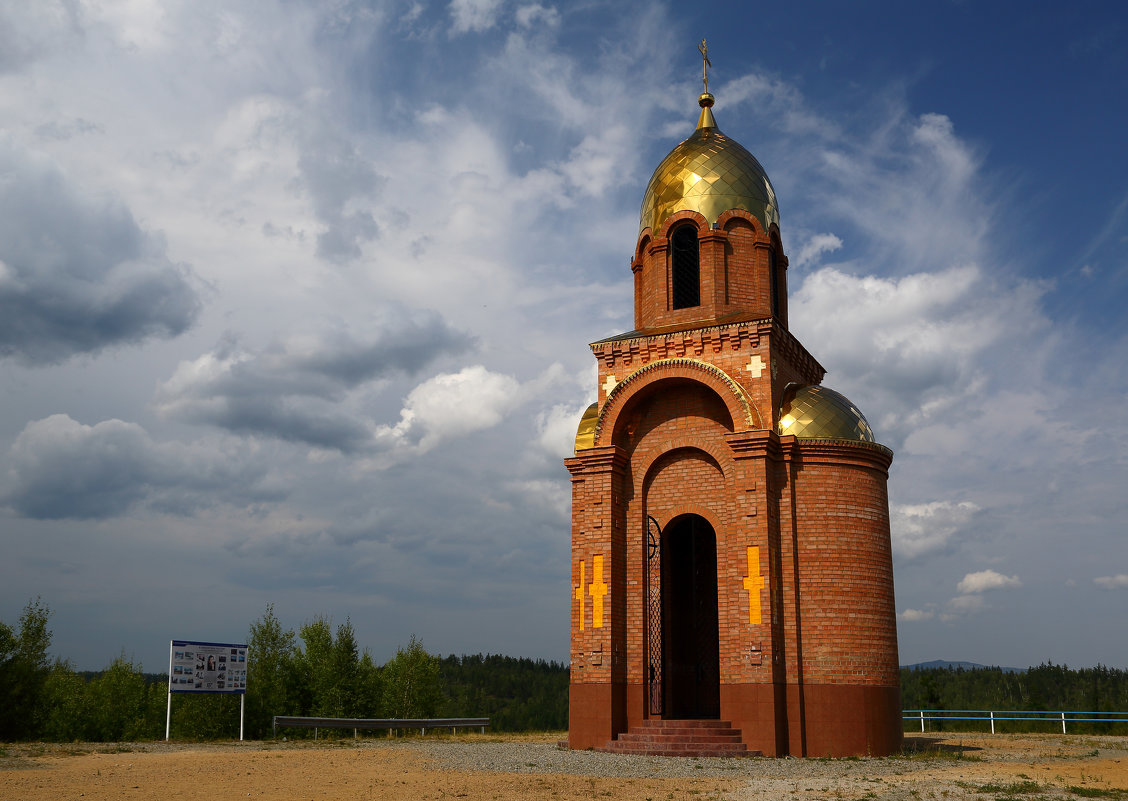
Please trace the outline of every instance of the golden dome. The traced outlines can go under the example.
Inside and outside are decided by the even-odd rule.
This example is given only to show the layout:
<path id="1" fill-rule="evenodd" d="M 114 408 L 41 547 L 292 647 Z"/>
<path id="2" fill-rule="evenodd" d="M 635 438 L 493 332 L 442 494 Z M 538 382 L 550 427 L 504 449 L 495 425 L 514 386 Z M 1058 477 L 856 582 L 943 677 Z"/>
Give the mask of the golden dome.
<path id="1" fill-rule="evenodd" d="M 745 148 L 719 131 L 711 111 L 714 99 L 707 91 L 699 97 L 699 104 L 702 109 L 696 129 L 692 136 L 674 148 L 653 173 L 643 198 L 641 211 L 640 232 L 649 226 L 655 233 L 670 215 L 680 210 L 691 210 L 700 213 L 711 224 L 724 212 L 731 209 L 743 209 L 755 216 L 766 228 L 779 222 L 778 207 L 774 190 L 762 166 Z"/>
<path id="2" fill-rule="evenodd" d="M 792 435 L 802 438 L 847 440 L 871 443 L 876 441 L 873 431 L 863 414 L 844 396 L 823 386 L 791 387 L 785 390 L 777 432 L 782 436 Z"/>
<path id="3" fill-rule="evenodd" d="M 589 449 L 594 446 L 595 431 L 598 420 L 598 403 L 592 403 L 585 411 L 578 426 L 577 432 L 575 440 L 574 452 L 578 453 L 579 451 Z"/>

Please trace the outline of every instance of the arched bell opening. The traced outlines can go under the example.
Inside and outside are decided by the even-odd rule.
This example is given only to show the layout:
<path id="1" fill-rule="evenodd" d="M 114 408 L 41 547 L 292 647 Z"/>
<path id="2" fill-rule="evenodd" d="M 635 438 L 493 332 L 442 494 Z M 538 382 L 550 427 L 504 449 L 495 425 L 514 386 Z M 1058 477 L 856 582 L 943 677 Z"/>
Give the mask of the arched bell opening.
<path id="1" fill-rule="evenodd" d="M 661 534 L 662 650 L 664 717 L 668 719 L 719 718 L 719 647 L 716 534 L 709 522 L 699 515 L 687 514 L 672 520 Z"/>

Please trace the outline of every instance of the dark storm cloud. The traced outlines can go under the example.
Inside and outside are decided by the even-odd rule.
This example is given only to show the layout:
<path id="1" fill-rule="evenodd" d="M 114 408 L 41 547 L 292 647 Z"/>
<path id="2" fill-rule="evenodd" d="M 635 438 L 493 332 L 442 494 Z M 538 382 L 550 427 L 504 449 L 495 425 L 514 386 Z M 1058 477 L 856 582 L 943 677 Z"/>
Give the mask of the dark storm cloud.
<path id="1" fill-rule="evenodd" d="M 303 183 L 308 192 L 316 215 L 325 228 L 317 237 L 317 255 L 338 264 L 361 256 L 361 245 L 378 237 L 380 229 L 370 209 L 365 205 L 386 182 L 349 142 L 334 137 L 326 137 L 306 142 L 299 163 Z"/>
<path id="2" fill-rule="evenodd" d="M 462 353 L 472 344 L 470 338 L 452 329 L 434 312 L 411 315 L 397 313 L 387 316 L 360 335 L 343 328 L 277 342 L 257 352 L 242 351 L 235 343 L 226 342 L 194 361 L 181 363 L 172 377 L 158 388 L 156 406 L 164 416 L 216 426 L 233 432 L 256 434 L 347 452 L 361 450 L 372 444 L 372 433 L 364 417 L 348 405 L 348 392 L 370 381 L 395 375 L 412 375 L 440 356 Z"/>
<path id="3" fill-rule="evenodd" d="M 129 210 L 116 202 L 83 198 L 53 165 L 0 139 L 0 357 L 11 357 L 27 365 L 53 364 L 80 353 L 92 353 L 111 346 L 136 342 L 152 337 L 173 337 L 187 329 L 197 318 L 200 302 L 183 269 L 167 260 L 162 241 L 140 229 Z"/>
<path id="4" fill-rule="evenodd" d="M 23 517 L 42 519 L 103 519 L 123 514 L 137 505 L 163 512 L 188 515 L 201 508 L 225 502 L 244 503 L 278 497 L 276 493 L 264 491 L 260 486 L 265 470 L 247 463 L 243 456 L 230 456 L 219 450 L 206 451 L 182 445 L 155 443 L 142 426 L 117 420 L 104 421 L 92 426 L 84 425 L 61 413 L 27 424 L 12 445 L 9 455 L 9 480 L 2 496 L 4 503 Z"/>

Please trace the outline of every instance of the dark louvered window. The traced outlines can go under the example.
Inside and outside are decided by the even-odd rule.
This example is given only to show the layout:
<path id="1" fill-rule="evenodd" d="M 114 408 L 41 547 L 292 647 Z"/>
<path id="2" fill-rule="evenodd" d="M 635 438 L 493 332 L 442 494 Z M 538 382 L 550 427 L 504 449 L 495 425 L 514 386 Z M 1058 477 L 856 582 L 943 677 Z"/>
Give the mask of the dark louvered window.
<path id="1" fill-rule="evenodd" d="M 769 283 L 771 312 L 774 317 L 779 315 L 779 305 L 778 282 L 776 252 L 774 246 L 769 252 Z"/>
<path id="2" fill-rule="evenodd" d="M 671 240 L 672 254 L 672 309 L 695 307 L 700 305 L 700 275 L 698 241 L 695 227 L 691 225 L 682 225 L 674 230 Z"/>

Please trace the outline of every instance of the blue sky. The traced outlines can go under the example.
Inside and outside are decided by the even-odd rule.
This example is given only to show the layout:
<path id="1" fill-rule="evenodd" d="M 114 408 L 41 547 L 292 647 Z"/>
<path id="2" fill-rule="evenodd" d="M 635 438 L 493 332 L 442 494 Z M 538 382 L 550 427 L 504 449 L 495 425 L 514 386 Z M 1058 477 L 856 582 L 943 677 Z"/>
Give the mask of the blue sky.
<path id="1" fill-rule="evenodd" d="M 696 42 L 708 36 L 718 125 L 757 156 L 776 186 L 790 267 L 791 329 L 828 370 L 825 383 L 852 398 L 896 455 L 890 484 L 901 661 L 942 658 L 1021 666 L 1045 661 L 1128 666 L 1128 533 L 1125 529 L 1128 245 L 1128 15 L 1118 3 L 804 3 L 778 8 L 736 3 L 313 2 L 261 0 L 238 4 L 194 2 L 0 3 L 0 620 L 11 623 L 37 594 L 54 609 L 55 652 L 82 668 L 100 668 L 121 652 L 161 670 L 169 639 L 240 640 L 269 602 L 290 627 L 321 614 L 353 622 L 360 642 L 382 661 L 414 633 L 435 653 L 488 652 L 566 659 L 569 588 L 568 455 L 579 415 L 595 394 L 594 363 L 586 343 L 632 328 L 629 267 L 643 188 L 658 161 L 692 130 L 701 78 Z"/>

